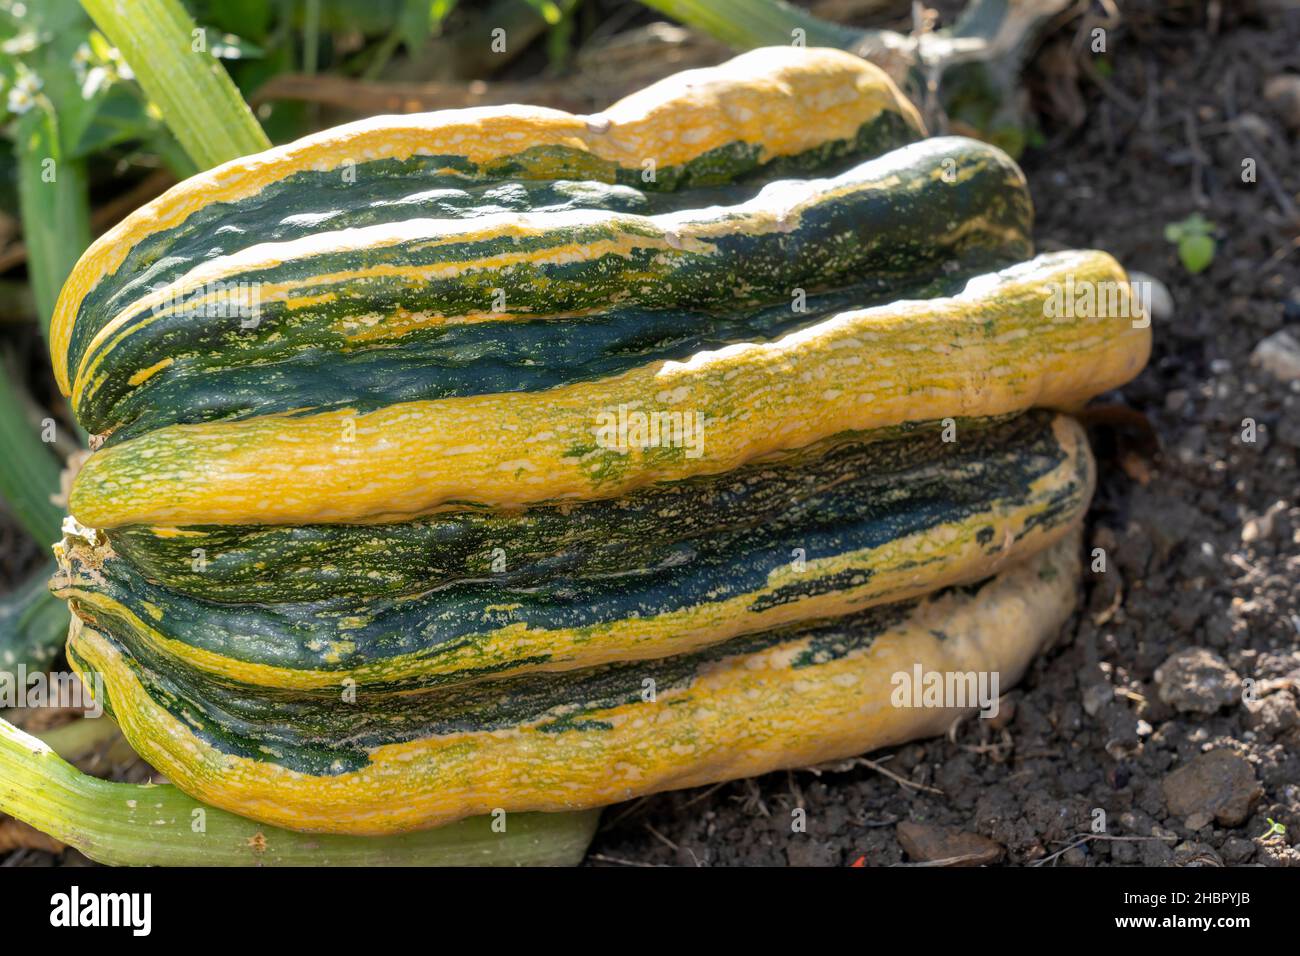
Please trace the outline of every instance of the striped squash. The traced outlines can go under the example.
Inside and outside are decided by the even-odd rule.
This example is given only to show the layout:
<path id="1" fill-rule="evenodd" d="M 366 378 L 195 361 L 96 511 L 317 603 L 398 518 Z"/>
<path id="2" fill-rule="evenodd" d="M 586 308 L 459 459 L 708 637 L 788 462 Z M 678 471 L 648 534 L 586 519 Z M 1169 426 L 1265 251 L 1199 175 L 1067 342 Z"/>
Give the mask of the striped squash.
<path id="1" fill-rule="evenodd" d="M 149 582 L 94 534 L 68 537 L 60 551 L 65 571 L 55 586 L 82 618 L 112 632 L 133 652 L 154 651 L 232 680 L 269 688 L 328 688 L 350 680 L 359 685 L 406 689 L 537 670 L 568 670 L 608 662 L 675 655 L 746 633 L 837 615 L 986 576 L 991 569 L 1048 546 L 1080 519 L 1092 493 L 1092 462 L 1081 428 L 1067 416 L 1036 414 L 990 428 L 970 427 L 959 443 L 945 443 L 938 432 L 889 442 L 842 444 L 770 466 L 751 466 L 721 480 L 653 489 L 620 502 L 595 502 L 569 515 L 455 516 L 425 527 L 435 534 L 459 531 L 480 542 L 484 528 L 507 555 L 518 550 L 541 564 L 532 579 L 488 574 L 393 597 L 335 599 L 303 603 L 223 604 L 184 598 Z M 356 570 L 388 560 L 383 546 L 357 563 Z M 619 545 L 656 534 L 628 554 Z M 591 546 L 603 536 L 613 548 L 592 553 Z M 321 580 L 333 577 L 333 568 L 317 567 Z"/>
<path id="2" fill-rule="evenodd" d="M 922 137 L 918 114 L 879 69 L 842 51 L 773 49 L 746 54 L 718 68 L 684 73 L 623 100 L 600 116 L 584 117 L 529 107 L 489 108 L 370 120 L 344 126 L 194 176 L 128 218 L 90 247 L 62 292 L 50 332 L 56 377 L 86 429 L 105 434 L 143 416 L 157 425 L 168 413 L 209 418 L 247 410 L 231 365 L 290 361 L 274 399 L 283 404 L 310 376 L 312 347 L 370 354 L 387 343 L 418 346 L 434 364 L 461 364 L 496 343 L 495 328 L 454 329 L 460 323 L 512 324 L 566 310 L 590 311 L 601 289 L 631 288 L 650 258 L 665 259 L 664 234 L 705 207 L 744 205 L 768 181 L 783 175 L 832 174 Z M 1005 236 L 971 238 L 967 246 L 1026 243 L 1014 220 L 1028 209 L 1022 181 L 1003 189 Z M 591 241 L 610 251 L 596 269 L 559 269 L 574 247 Z M 1020 178 L 1006 159 L 978 158 L 964 175 Z M 257 325 L 229 312 L 254 282 L 260 299 Z M 606 336 L 632 336 L 636 315 L 627 311 L 603 319 Z M 681 280 L 704 283 L 729 265 L 722 252 Z M 882 226 L 880 204 L 868 192 L 854 209 Z M 741 224 L 717 223 L 718 242 L 744 243 Z M 789 264 L 805 284 L 820 278 L 806 255 Z M 403 385 L 409 394 L 449 394 L 437 381 Z M 547 368 L 566 348 L 562 339 L 540 353 Z M 815 102 L 822 114 L 809 124 L 794 106 Z M 846 207 L 822 196 L 818 209 L 844 216 Z M 673 306 L 692 306 L 684 285 L 668 298 Z M 539 285 L 546 277 L 565 283 L 552 299 Z M 774 196 L 751 210 L 756 223 L 773 208 Z M 627 259 L 621 283 L 601 270 Z M 871 183 L 852 178 L 860 195 Z M 637 234 L 658 228 L 657 240 Z M 472 375 L 459 388 L 474 391 Z M 495 254 L 503 267 L 486 267 Z"/>
<path id="3" fill-rule="evenodd" d="M 115 293 L 113 318 L 89 341 L 75 369 L 71 397 L 80 422 L 116 442 L 170 424 L 342 407 L 371 409 L 399 402 L 561 386 L 799 327 L 835 310 L 889 301 L 925 282 L 1009 264 L 1029 255 L 1030 203 L 1022 175 L 1003 153 L 971 140 L 948 138 L 917 143 L 828 178 L 772 183 L 748 201 L 647 216 L 609 209 L 553 208 L 503 212 L 487 203 L 456 219 L 407 213 L 407 218 L 363 227 L 323 228 L 295 240 L 259 242 L 220 257 L 206 254 L 175 280 L 142 287 L 138 276 Z M 229 228 L 248 228 L 232 211 Z"/>
<path id="4" fill-rule="evenodd" d="M 126 650 L 114 635 L 74 622 L 68 654 L 77 670 L 102 676 L 113 714 L 137 752 L 186 792 L 223 809 L 294 829 L 377 835 L 437 825 L 497 809 L 555 811 L 597 806 L 667 789 L 682 788 L 825 761 L 943 731 L 963 709 L 897 706 L 895 675 L 933 672 L 996 675 L 1001 689 L 1012 685 L 1073 610 L 1079 575 L 1079 536 L 1073 533 L 1056 546 L 982 583 L 832 621 L 766 632 L 677 657 L 390 697 L 344 699 L 338 690 L 319 693 L 253 691 L 179 666 L 165 655 Z"/>
<path id="5" fill-rule="evenodd" d="M 468 506 L 515 507 L 551 501 L 619 496 L 651 482 L 724 472 L 763 455 L 809 445 L 843 432 L 885 428 L 954 416 L 988 416 L 1020 412 L 1036 405 L 1068 407 L 1130 379 L 1147 360 L 1151 334 L 1122 309 L 1079 309 L 1049 321 L 1044 304 L 1068 281 L 1129 289 L 1124 271 L 1104 252 L 1052 253 L 971 282 L 959 295 L 842 312 L 769 343 L 736 344 L 682 361 L 657 362 L 611 377 L 533 392 L 491 394 L 399 403 L 362 414 L 351 409 L 162 427 L 92 455 L 72 486 L 70 508 L 79 521 L 95 528 L 144 525 L 382 523 Z M 703 442 L 633 446 L 605 429 L 626 409 L 674 413 L 703 427 Z"/>
<path id="6" fill-rule="evenodd" d="M 1147 359 L 1151 338 L 1122 268 L 1102 251 L 1032 253 L 1032 207 L 1022 172 L 997 148 L 960 137 L 925 139 L 917 114 L 881 72 L 847 53 L 781 47 L 673 78 L 587 118 L 518 106 L 365 121 L 225 165 L 179 185 L 123 222 L 87 251 L 62 292 L 51 332 L 56 378 L 97 447 L 74 480 L 54 588 L 75 611 L 67 649 L 75 668 L 103 676 L 110 708 L 139 753 L 192 796 L 270 825 L 369 835 L 432 826 L 495 809 L 557 811 L 828 759 L 942 730 L 957 711 L 890 706 L 892 675 L 922 669 L 994 671 L 1008 687 L 1074 606 L 1079 527 L 1094 485 L 1093 460 L 1071 409 L 1135 376 Z"/>

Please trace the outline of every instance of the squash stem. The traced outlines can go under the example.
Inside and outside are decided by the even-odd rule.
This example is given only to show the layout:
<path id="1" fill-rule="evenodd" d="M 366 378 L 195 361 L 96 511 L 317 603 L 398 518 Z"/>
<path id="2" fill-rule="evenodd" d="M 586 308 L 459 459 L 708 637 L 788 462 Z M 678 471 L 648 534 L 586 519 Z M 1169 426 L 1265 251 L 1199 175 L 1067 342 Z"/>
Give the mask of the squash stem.
<path id="1" fill-rule="evenodd" d="M 237 866 L 448 866 L 575 865 L 582 860 L 598 821 L 599 810 L 568 813 L 521 813 L 504 815 L 505 832 L 496 832 L 492 816 L 473 818 L 433 830 L 381 837 L 348 836 L 302 833 L 269 827 L 199 803 L 170 785 L 138 785 L 109 782 L 85 775 L 59 757 L 49 745 L 0 719 L 0 810 L 22 820 L 99 862 L 116 865 Z"/>

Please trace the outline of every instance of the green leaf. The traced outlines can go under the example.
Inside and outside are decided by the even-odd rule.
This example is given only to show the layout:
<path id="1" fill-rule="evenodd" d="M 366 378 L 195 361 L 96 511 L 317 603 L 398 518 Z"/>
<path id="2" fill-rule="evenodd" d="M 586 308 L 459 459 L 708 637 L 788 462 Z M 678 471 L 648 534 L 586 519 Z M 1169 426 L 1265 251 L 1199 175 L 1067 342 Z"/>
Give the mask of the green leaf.
<path id="1" fill-rule="evenodd" d="M 90 239 L 88 184 L 84 161 L 66 155 L 53 105 L 44 95 L 37 95 L 30 109 L 21 115 L 16 127 L 15 148 L 19 172 L 19 196 L 24 238 L 28 252 L 28 269 L 43 330 L 48 328 L 59 291 Z"/>
<path id="2" fill-rule="evenodd" d="M 247 41 L 232 33 L 220 33 L 210 32 L 209 36 L 211 44 L 210 51 L 215 58 L 223 60 L 239 60 L 260 58 L 265 55 L 264 48 Z"/>
<path id="3" fill-rule="evenodd" d="M 29 669 L 46 669 L 57 655 L 66 637 L 70 618 L 67 604 L 50 593 L 47 583 L 57 570 L 57 565 L 50 560 L 16 589 L 0 597 L 0 671 L 16 671 L 20 665 Z"/>
<path id="4" fill-rule="evenodd" d="M 26 405 L 20 397 L 19 384 L 11 378 L 7 369 L 0 364 L 0 497 L 7 503 L 23 528 L 42 546 L 47 546 L 61 537 L 62 510 L 49 501 L 49 496 L 59 488 L 60 464 L 48 445 L 41 441 L 40 435 L 28 417 Z"/>
<path id="5" fill-rule="evenodd" d="M 431 34 L 434 23 L 432 16 L 432 8 L 430 0 L 403 0 L 396 26 L 397 33 L 404 45 L 410 50 L 419 50 Z"/>
<path id="6" fill-rule="evenodd" d="M 1185 269 L 1192 274 L 1198 274 L 1206 269 L 1213 261 L 1216 250 L 1215 240 L 1209 235 L 1200 235 L 1184 235 L 1178 242 L 1178 255 Z"/>
<path id="7" fill-rule="evenodd" d="M 792 43 L 794 29 L 802 29 L 805 45 L 835 47 L 846 49 L 854 47 L 862 39 L 863 31 L 847 28 L 818 18 L 801 9 L 777 0 L 641 0 L 645 5 L 740 50 L 767 45 L 788 45 Z"/>

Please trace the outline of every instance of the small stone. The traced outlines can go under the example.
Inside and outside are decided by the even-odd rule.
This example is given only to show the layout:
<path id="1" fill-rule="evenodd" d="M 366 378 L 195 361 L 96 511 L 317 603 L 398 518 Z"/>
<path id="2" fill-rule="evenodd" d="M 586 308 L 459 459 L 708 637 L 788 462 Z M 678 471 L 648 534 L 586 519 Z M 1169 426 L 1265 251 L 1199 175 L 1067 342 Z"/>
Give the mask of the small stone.
<path id="1" fill-rule="evenodd" d="M 1175 816 L 1185 819 L 1197 814 L 1211 814 L 1221 826 L 1234 827 L 1246 822 L 1254 806 L 1263 795 L 1253 768 L 1247 760 L 1232 751 L 1221 749 L 1199 755 L 1182 767 L 1166 775 L 1161 784 L 1168 810 Z"/>
<path id="2" fill-rule="evenodd" d="M 1240 678 L 1219 655 L 1205 648 L 1195 647 L 1181 650 L 1172 655 L 1156 669 L 1154 676 L 1158 698 L 1183 713 L 1210 714 L 1239 700 L 1242 686 Z"/>
<path id="3" fill-rule="evenodd" d="M 1210 362 L 1210 370 L 1213 375 L 1220 376 L 1228 374 L 1232 369 L 1232 365 L 1231 361 L 1224 359 L 1215 359 Z"/>
<path id="4" fill-rule="evenodd" d="M 1008 695 L 999 699 L 997 713 L 987 719 L 989 727 L 994 730 L 1000 730 L 1009 726 L 1014 719 L 1016 711 L 1016 702 L 1014 698 Z"/>
<path id="5" fill-rule="evenodd" d="M 1277 117 L 1291 130 L 1300 130 L 1300 75 L 1290 74 L 1279 74 L 1268 79 L 1264 85 L 1263 92 L 1265 101 Z"/>
<path id="6" fill-rule="evenodd" d="M 976 866 L 994 863 L 1001 859 L 1004 849 L 1001 844 L 978 834 L 909 821 L 897 824 L 896 833 L 899 843 L 913 862 L 932 862 L 944 860 L 959 860 L 948 865 L 957 866 Z"/>
<path id="7" fill-rule="evenodd" d="M 1233 836 L 1225 840 L 1220 849 L 1223 859 L 1230 864 L 1242 864 L 1254 854 L 1255 846 L 1252 841 L 1241 837 Z"/>
<path id="8" fill-rule="evenodd" d="M 1223 861 L 1219 854 L 1208 844 L 1193 841 L 1189 841 L 1178 845 L 1175 849 L 1174 865 L 1186 867 L 1223 867 Z"/>
<path id="9" fill-rule="evenodd" d="M 1095 717 L 1105 705 L 1114 699 L 1114 693 L 1110 685 L 1098 682 L 1089 684 L 1083 688 L 1082 697 L 1082 706 L 1088 716 Z"/>
<path id="10" fill-rule="evenodd" d="M 1276 530 L 1278 516 L 1284 514 L 1288 507 L 1286 501 L 1278 500 L 1272 505 L 1260 516 L 1249 519 L 1244 523 L 1240 539 L 1245 543 L 1252 543 L 1256 541 L 1272 538 Z"/>
<path id="11" fill-rule="evenodd" d="M 1165 399 L 1165 406 L 1168 411 L 1173 412 L 1179 412 L 1187 405 L 1189 398 L 1189 393 L 1183 389 L 1174 389 L 1167 393 Z"/>
<path id="12" fill-rule="evenodd" d="M 1275 135 L 1273 127 L 1261 116 L 1255 113 L 1245 112 L 1237 116 L 1230 122 L 1230 126 L 1233 131 L 1252 139 L 1261 144 L 1266 144 L 1274 139 Z"/>
<path id="13" fill-rule="evenodd" d="M 1174 315 L 1175 305 L 1167 286 L 1153 275 L 1133 270 L 1129 275 L 1130 283 L 1135 286 L 1140 301 L 1149 307 L 1151 317 L 1154 321 L 1161 322 L 1172 319 Z"/>
<path id="14" fill-rule="evenodd" d="M 794 867 L 828 867 L 838 865 L 840 852 L 828 842 L 809 838 L 802 834 L 797 834 L 791 840 L 786 852 L 788 865 Z M 698 861 L 686 865 L 698 865 Z"/>
<path id="15" fill-rule="evenodd" d="M 1184 826 L 1191 831 L 1197 831 L 1207 826 L 1213 821 L 1213 814 L 1203 811 L 1199 811 L 1188 817 L 1184 822 Z"/>
<path id="16" fill-rule="evenodd" d="M 1290 691 L 1281 690 L 1255 702 L 1246 704 L 1247 715 L 1246 720 L 1248 726 L 1262 736 L 1272 739 L 1300 725 L 1300 713 L 1297 709 L 1296 699 Z"/>
<path id="17" fill-rule="evenodd" d="M 1300 344 L 1286 329 L 1274 333 L 1258 343 L 1251 355 L 1251 362 L 1278 379 L 1285 382 L 1300 380 Z"/>

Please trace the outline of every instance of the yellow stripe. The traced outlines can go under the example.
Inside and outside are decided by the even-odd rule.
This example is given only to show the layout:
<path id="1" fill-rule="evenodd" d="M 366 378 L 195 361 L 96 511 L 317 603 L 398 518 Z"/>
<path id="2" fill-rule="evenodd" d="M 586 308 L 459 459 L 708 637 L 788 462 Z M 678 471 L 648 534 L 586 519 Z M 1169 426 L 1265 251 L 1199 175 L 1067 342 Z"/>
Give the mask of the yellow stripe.
<path id="1" fill-rule="evenodd" d="M 192 797 L 261 822 L 294 829 L 377 835 L 435 826 L 495 809 L 556 811 L 604 805 L 647 794 L 819 763 L 941 732 L 966 709 L 893 706 L 894 676 L 901 673 L 995 672 L 1002 692 L 1014 685 L 1034 655 L 1053 639 L 1074 608 L 1079 570 L 1077 531 L 1048 552 L 1009 568 L 975 596 L 951 593 L 924 603 L 866 648 L 814 666 L 793 670 L 789 664 L 808 644 L 798 639 L 761 651 L 723 659 L 703 669 L 687 687 L 661 688 L 654 699 L 582 713 L 613 728 L 542 732 L 532 724 L 504 730 L 467 732 L 382 746 L 371 752 L 371 763 L 359 770 L 324 778 L 218 752 L 150 697 L 116 650 L 92 629 L 74 624 L 69 643 L 102 678 L 125 736 L 141 756 Z M 559 699 L 555 708 L 582 708 L 584 701 Z"/>
<path id="2" fill-rule="evenodd" d="M 351 163 L 456 153 L 479 165 L 538 146 L 565 146 L 629 168 L 640 168 L 644 160 L 653 158 L 659 167 L 679 166 L 717 147 L 739 141 L 761 144 L 768 157 L 800 154 L 825 142 L 852 137 L 863 124 L 889 109 L 921 131 L 920 116 L 882 71 L 856 56 L 837 50 L 778 47 L 752 51 L 713 69 L 677 75 L 612 105 L 597 121 L 555 110 L 523 106 L 493 107 L 369 119 L 339 127 L 197 174 L 135 212 L 91 245 L 72 272 L 59 297 L 51 327 L 51 349 L 56 379 L 65 396 L 71 393 L 68 347 L 80 304 L 92 288 L 120 267 L 131 248 L 146 236 L 178 226 L 199 209 L 219 202 L 238 202 L 291 175 L 307 170 L 330 171 Z M 815 107 L 816 122 L 809 122 L 809 111 Z"/>

